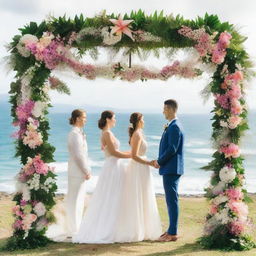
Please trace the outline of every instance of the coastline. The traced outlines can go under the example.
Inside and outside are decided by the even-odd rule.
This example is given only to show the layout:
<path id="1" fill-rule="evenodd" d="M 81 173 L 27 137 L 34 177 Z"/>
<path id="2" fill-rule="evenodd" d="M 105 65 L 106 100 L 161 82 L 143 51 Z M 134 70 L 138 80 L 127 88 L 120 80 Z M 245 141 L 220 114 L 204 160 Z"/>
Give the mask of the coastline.
<path id="1" fill-rule="evenodd" d="M 0 191 L 0 200 L 6 199 L 10 200 L 14 195 L 16 193 L 10 193 L 2 191 Z M 203 198 L 204 196 L 204 194 L 180 194 L 179 196 L 183 198 Z M 65 194 L 63 193 L 56 193 L 56 197 L 57 199 L 61 199 L 65 197 Z M 163 197 L 164 195 L 165 194 L 157 193 L 156 192 L 156 197 Z M 89 193 L 87 194 L 90 196 L 93 194 Z"/>
<path id="2" fill-rule="evenodd" d="M 11 200 L 15 193 L 10 193 L 2 191 L 0 191 L 0 201 L 3 200 Z M 204 198 L 204 194 L 180 194 L 179 197 L 182 198 Z M 63 199 L 65 196 L 65 194 L 63 193 L 57 193 L 56 196 L 57 199 Z M 158 193 L 156 193 L 156 197 L 164 197 L 164 194 Z M 256 196 L 256 193 L 248 193 L 249 196 Z M 88 194 L 89 196 L 92 194 Z"/>

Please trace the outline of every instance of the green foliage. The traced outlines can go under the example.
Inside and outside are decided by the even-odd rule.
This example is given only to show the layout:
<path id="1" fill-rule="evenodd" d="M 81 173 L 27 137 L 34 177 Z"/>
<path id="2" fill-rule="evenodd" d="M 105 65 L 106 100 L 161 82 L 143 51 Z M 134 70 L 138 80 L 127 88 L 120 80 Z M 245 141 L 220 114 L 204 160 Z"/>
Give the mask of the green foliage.
<path id="1" fill-rule="evenodd" d="M 241 236 L 237 236 L 231 235 L 225 227 L 224 225 L 220 225 L 211 235 L 201 237 L 198 241 L 201 246 L 208 249 L 220 249 L 224 251 L 244 251 L 249 250 L 256 247 L 255 243 L 254 242 L 250 236 L 245 235 Z"/>
<path id="2" fill-rule="evenodd" d="M 36 231 L 32 229 L 32 231 L 31 229 L 27 238 L 23 239 L 23 232 L 19 232 L 8 239 L 6 244 L 2 250 L 5 251 L 12 251 L 30 249 L 34 249 L 42 247 L 44 247 L 50 243 L 53 243 L 53 241 L 52 241 L 45 236 L 44 235 L 45 230 L 41 232 L 37 231 Z"/>

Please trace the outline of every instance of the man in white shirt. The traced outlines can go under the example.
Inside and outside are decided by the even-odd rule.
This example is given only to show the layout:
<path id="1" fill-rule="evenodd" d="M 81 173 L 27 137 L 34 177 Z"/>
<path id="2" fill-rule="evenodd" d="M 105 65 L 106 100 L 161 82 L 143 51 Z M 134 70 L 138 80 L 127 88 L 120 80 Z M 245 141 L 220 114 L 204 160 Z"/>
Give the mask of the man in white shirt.
<path id="1" fill-rule="evenodd" d="M 85 188 L 85 180 L 89 180 L 91 176 L 91 169 L 88 163 L 88 151 L 86 139 L 85 135 L 83 132 L 83 128 L 86 122 L 86 112 L 80 109 L 76 109 L 71 113 L 70 123 L 73 127 L 68 136 L 68 149 L 69 153 L 68 170 L 68 180 L 67 207 L 67 218 L 68 236 L 71 237 L 77 232 L 81 223 L 84 209 L 85 195 L 86 195 Z"/>

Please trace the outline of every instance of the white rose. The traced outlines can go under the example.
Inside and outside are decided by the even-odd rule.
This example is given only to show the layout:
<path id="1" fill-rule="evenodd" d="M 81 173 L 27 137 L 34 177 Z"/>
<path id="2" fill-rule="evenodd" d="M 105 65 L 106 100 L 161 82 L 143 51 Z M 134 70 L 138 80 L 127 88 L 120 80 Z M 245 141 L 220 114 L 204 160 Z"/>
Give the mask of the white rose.
<path id="1" fill-rule="evenodd" d="M 38 42 L 38 38 L 36 36 L 29 34 L 25 34 L 25 35 L 21 37 L 19 43 L 24 44 L 30 43 L 34 43 Z"/>
<path id="2" fill-rule="evenodd" d="M 213 203 L 216 205 L 218 205 L 228 201 L 228 197 L 223 195 L 220 195 L 218 196 L 213 199 Z"/>
<path id="3" fill-rule="evenodd" d="M 36 102 L 35 103 L 32 113 L 34 116 L 38 118 L 39 117 L 43 114 L 43 112 L 45 109 L 47 105 L 45 102 L 38 101 Z"/>
<path id="4" fill-rule="evenodd" d="M 29 34 L 25 34 L 25 35 L 21 37 L 19 42 L 16 47 L 19 53 L 24 57 L 29 57 L 30 55 L 30 51 L 24 46 L 28 43 L 34 43 L 38 42 L 38 38 L 36 36 Z"/>
<path id="5" fill-rule="evenodd" d="M 221 191 L 222 193 L 225 187 L 225 185 L 226 183 L 222 181 L 220 181 L 217 185 L 212 188 L 212 193 L 216 195 L 221 193 Z"/>
<path id="6" fill-rule="evenodd" d="M 46 212 L 46 209 L 43 203 L 39 202 L 40 203 L 37 203 L 33 209 L 37 215 L 39 217 L 43 216 Z"/>
<path id="7" fill-rule="evenodd" d="M 234 168 L 223 167 L 220 171 L 219 176 L 221 180 L 222 181 L 228 183 L 234 180 L 236 176 L 236 172 Z"/>
<path id="8" fill-rule="evenodd" d="M 22 199 L 26 201 L 28 201 L 32 198 L 31 197 L 30 191 L 27 185 L 24 185 L 22 189 Z"/>
<path id="9" fill-rule="evenodd" d="M 222 120 L 220 122 L 220 126 L 223 127 L 228 127 L 228 123 Z"/>

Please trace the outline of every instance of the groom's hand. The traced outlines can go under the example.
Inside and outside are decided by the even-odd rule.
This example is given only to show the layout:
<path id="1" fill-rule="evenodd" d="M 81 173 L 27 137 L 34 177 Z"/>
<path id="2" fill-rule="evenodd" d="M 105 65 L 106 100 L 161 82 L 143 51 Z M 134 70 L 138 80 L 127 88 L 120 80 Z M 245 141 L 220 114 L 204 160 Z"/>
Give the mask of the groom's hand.
<path id="1" fill-rule="evenodd" d="M 154 160 L 153 162 L 153 166 L 158 169 L 160 168 L 160 166 L 157 161 L 158 160 Z"/>

